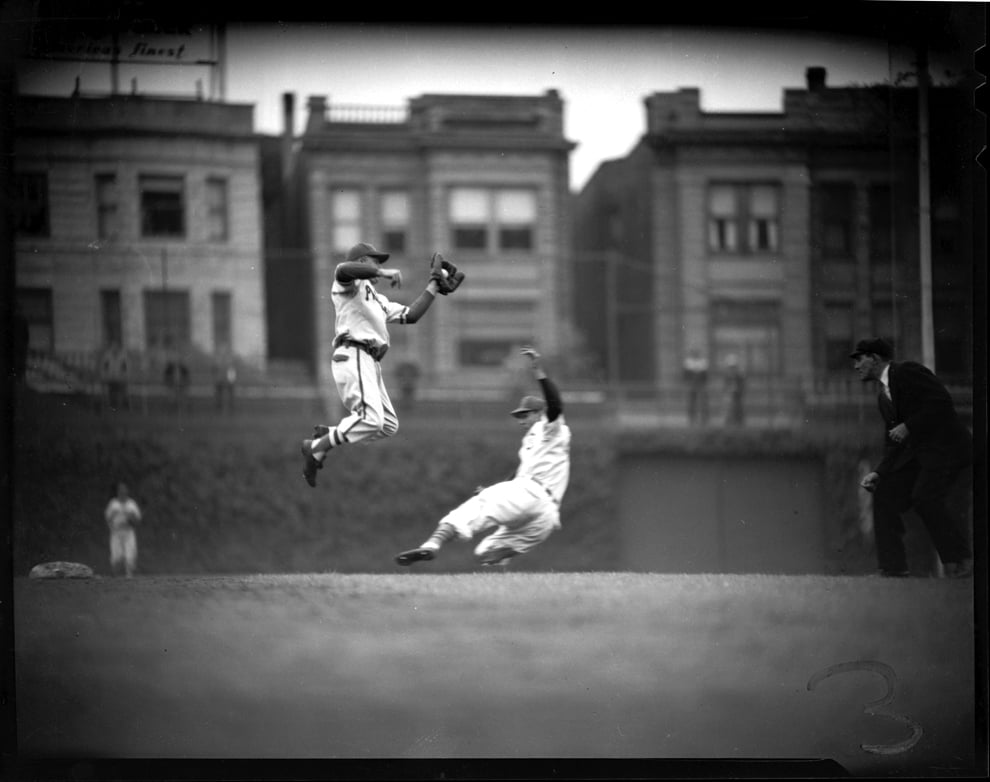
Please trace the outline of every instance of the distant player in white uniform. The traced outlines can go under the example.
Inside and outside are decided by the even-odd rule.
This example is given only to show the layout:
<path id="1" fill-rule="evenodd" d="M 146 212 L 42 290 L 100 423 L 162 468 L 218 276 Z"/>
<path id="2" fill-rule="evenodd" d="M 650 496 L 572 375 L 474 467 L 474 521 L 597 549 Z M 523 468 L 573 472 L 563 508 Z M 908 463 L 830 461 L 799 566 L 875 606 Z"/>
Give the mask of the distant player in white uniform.
<path id="1" fill-rule="evenodd" d="M 136 573 L 138 552 L 135 527 L 142 519 L 141 511 L 134 499 L 130 497 L 126 483 L 120 482 L 115 485 L 115 493 L 106 506 L 104 515 L 109 531 L 110 558 L 111 574 L 116 575 L 122 571 L 128 579 Z"/>
<path id="2" fill-rule="evenodd" d="M 402 277 L 400 270 L 382 268 L 390 254 L 377 251 L 371 244 L 361 242 L 351 248 L 344 261 L 335 267 L 331 296 L 335 311 L 335 335 L 332 345 L 332 372 L 339 396 L 349 413 L 336 426 L 316 425 L 312 439 L 304 440 L 301 448 L 304 461 L 303 476 L 311 487 L 316 486 L 316 475 L 328 453 L 334 448 L 363 441 L 372 441 L 394 435 L 398 429 L 398 419 L 384 383 L 380 362 L 389 348 L 388 323 L 412 324 L 417 322 L 430 307 L 437 293 L 446 295 L 456 289 L 464 275 L 438 253 L 431 260 L 430 279 L 424 292 L 409 306 L 390 300 L 375 289 L 378 279 L 388 279 L 391 287 L 401 287 Z"/>
<path id="3" fill-rule="evenodd" d="M 545 540 L 561 526 L 559 508 L 569 481 L 571 432 L 565 421 L 559 391 L 541 367 L 538 353 L 530 346 L 520 351 L 530 359 L 532 371 L 543 392 L 543 398 L 524 395 L 519 406 L 510 412 L 526 430 L 519 452 L 519 464 L 513 478 L 481 489 L 439 521 L 434 532 L 420 547 L 398 554 L 394 559 L 399 565 L 408 566 L 416 562 L 434 559 L 442 546 L 454 538 L 469 540 L 478 534 L 494 530 L 473 549 L 478 562 L 485 566 L 505 566 L 512 557 L 526 553 Z"/>

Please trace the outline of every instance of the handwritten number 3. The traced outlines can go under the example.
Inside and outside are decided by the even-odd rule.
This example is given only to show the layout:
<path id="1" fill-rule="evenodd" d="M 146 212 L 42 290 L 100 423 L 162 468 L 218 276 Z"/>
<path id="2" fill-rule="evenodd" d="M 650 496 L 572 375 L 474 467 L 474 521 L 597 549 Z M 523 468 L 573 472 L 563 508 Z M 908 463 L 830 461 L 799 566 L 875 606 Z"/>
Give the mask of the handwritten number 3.
<path id="1" fill-rule="evenodd" d="M 883 677 L 887 685 L 887 692 L 882 698 L 864 705 L 864 713 L 871 715 L 880 715 L 910 727 L 913 735 L 902 741 L 890 744 L 860 744 L 863 750 L 874 754 L 891 755 L 907 751 L 919 741 L 923 734 L 922 728 L 908 717 L 893 712 L 884 708 L 893 701 L 896 675 L 891 667 L 883 663 L 875 661 L 853 661 L 831 665 L 813 675 L 806 686 L 810 692 L 823 680 L 837 674 L 864 671 L 875 673 Z"/>

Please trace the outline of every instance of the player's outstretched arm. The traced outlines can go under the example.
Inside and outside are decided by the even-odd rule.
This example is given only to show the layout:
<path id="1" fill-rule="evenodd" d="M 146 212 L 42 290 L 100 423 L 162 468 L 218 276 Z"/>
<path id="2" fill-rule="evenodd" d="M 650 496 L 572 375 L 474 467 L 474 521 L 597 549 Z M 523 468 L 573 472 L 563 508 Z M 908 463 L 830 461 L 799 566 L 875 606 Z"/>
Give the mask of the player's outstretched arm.
<path id="1" fill-rule="evenodd" d="M 383 268 L 357 261 L 338 263 L 334 273 L 335 279 L 342 284 L 348 284 L 360 279 L 388 279 L 391 287 L 401 287 L 402 281 L 402 275 L 400 270 L 395 268 Z"/>
<path id="2" fill-rule="evenodd" d="M 533 348 L 528 346 L 521 349 L 521 353 L 529 358 L 534 376 L 540 385 L 547 405 L 546 413 L 548 421 L 554 421 L 563 411 L 562 399 L 555 383 L 550 380 L 542 366 L 539 353 Z"/>
<path id="3" fill-rule="evenodd" d="M 437 282 L 431 279 L 422 293 L 410 304 L 404 319 L 405 324 L 411 324 L 415 323 L 423 316 L 433 303 L 437 293 Z"/>
<path id="4" fill-rule="evenodd" d="M 354 281 L 358 279 L 373 279 L 379 276 L 379 270 L 372 264 L 356 261 L 339 263 L 335 269 L 335 279 L 342 284 L 346 284 Z"/>

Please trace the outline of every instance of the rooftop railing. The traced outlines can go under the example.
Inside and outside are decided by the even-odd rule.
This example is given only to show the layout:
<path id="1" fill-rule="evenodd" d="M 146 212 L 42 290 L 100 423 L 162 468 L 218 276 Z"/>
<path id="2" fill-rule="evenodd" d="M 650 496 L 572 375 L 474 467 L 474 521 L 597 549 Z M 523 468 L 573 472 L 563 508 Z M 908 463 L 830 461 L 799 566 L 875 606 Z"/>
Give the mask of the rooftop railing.
<path id="1" fill-rule="evenodd" d="M 333 123 L 368 124 L 401 124 L 408 121 L 409 115 L 407 108 L 402 106 L 383 106 L 348 104 L 329 104 L 325 115 L 327 121 Z"/>

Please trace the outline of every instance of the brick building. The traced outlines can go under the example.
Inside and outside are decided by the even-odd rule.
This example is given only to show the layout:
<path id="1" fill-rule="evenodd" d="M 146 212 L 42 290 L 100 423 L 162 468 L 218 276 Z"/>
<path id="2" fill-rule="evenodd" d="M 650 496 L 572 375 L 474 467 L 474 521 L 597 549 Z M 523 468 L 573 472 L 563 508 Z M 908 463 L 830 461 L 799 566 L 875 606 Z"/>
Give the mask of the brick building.
<path id="1" fill-rule="evenodd" d="M 22 95 L 15 100 L 15 191 L 18 202 L 16 246 L 16 303 L 30 323 L 31 349 L 84 362 L 114 343 L 151 361 L 170 351 L 180 352 L 193 367 L 205 364 L 218 350 L 231 350 L 243 364 L 264 370 L 267 354 L 262 236 L 259 140 L 253 130 L 253 106 L 132 94 L 65 98 Z"/>
<path id="2" fill-rule="evenodd" d="M 392 327 L 393 356 L 419 364 L 423 383 L 435 387 L 492 389 L 506 383 L 505 361 L 523 344 L 534 342 L 549 356 L 562 349 L 571 298 L 567 260 L 569 249 L 569 153 L 574 145 L 563 137 L 563 102 L 555 90 L 534 96 L 422 95 L 400 108 L 333 106 L 322 96 L 309 97 L 307 119 L 293 163 L 296 202 L 304 208 L 299 232 L 312 264 L 312 355 L 320 383 L 330 384 L 330 342 L 333 336 L 333 309 L 329 298 L 333 269 L 353 243 L 364 240 L 393 255 L 389 262 L 404 272 L 404 288 L 385 292 L 393 300 L 411 302 L 427 282 L 429 257 L 441 250 L 466 272 L 468 281 L 455 295 L 437 301 L 425 319 L 414 327 Z M 389 357 L 385 371 L 394 371 L 401 359 Z"/>
<path id="3" fill-rule="evenodd" d="M 684 357 L 693 346 L 706 353 L 716 371 L 734 354 L 763 392 L 806 397 L 810 386 L 850 377 L 849 348 L 861 335 L 880 334 L 893 338 L 901 356 L 921 357 L 918 88 L 867 87 L 829 88 L 824 68 L 808 68 L 806 89 L 785 89 L 781 113 L 713 113 L 701 111 L 698 89 L 652 94 L 645 99 L 647 132 L 626 157 L 604 163 L 574 200 L 575 307 L 604 309 L 604 323 L 588 330 L 585 337 L 613 381 L 664 391 L 679 388 Z M 972 384 L 974 239 L 986 209 L 978 194 L 975 158 L 982 136 L 966 90 L 953 88 L 929 89 L 931 213 L 934 329 L 938 372 L 951 383 Z"/>

